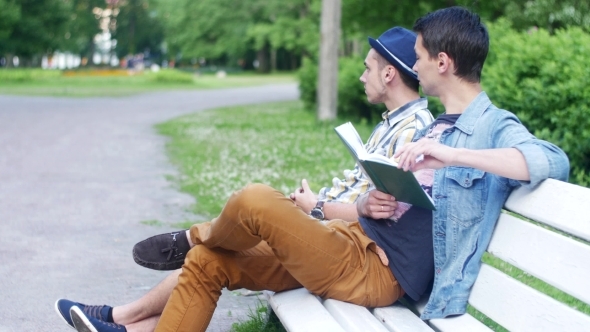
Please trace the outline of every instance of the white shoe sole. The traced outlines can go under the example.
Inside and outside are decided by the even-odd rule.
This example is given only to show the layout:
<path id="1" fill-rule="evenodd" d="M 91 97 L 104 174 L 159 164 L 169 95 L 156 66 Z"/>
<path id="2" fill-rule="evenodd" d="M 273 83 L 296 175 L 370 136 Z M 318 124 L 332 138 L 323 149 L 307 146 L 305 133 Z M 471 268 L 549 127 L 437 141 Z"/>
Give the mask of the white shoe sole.
<path id="1" fill-rule="evenodd" d="M 70 315 L 73 323 L 75 327 L 78 332 L 98 332 L 96 329 L 87 318 L 83 312 L 78 307 L 74 306 L 70 308 Z"/>

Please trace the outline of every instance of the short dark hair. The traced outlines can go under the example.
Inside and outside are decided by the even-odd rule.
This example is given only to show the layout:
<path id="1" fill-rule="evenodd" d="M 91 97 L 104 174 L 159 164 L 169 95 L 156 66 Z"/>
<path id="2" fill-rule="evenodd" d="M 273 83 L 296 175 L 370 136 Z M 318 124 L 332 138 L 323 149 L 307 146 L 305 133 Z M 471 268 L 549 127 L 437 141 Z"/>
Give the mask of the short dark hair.
<path id="1" fill-rule="evenodd" d="M 415 22 L 413 30 L 421 35 L 424 48 L 428 51 L 430 58 L 436 58 L 440 52 L 444 52 L 455 62 L 455 75 L 473 83 L 480 82 L 482 69 L 489 50 L 489 36 L 486 28 L 481 21 L 479 16 L 462 7 L 455 6 L 435 11 L 420 18 Z"/>
<path id="2" fill-rule="evenodd" d="M 403 71 L 396 68 L 397 72 L 405 86 L 416 92 L 420 91 L 419 90 L 419 81 L 412 77 L 411 77 Z M 395 68 L 390 62 L 378 53 L 376 52 L 374 53 L 378 64 L 378 70 L 380 71 L 384 69 L 387 65 L 391 65 Z"/>

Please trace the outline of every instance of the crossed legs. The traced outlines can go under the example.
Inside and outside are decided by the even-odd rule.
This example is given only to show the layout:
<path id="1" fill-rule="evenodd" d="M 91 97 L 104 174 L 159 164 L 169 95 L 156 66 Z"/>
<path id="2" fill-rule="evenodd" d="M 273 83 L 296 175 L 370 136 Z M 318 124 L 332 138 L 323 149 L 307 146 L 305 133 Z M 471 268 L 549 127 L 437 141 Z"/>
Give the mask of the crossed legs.
<path id="1" fill-rule="evenodd" d="M 325 298 L 332 298 L 366 306 L 383 306 L 393 303 L 401 294 L 401 289 L 387 266 L 383 265 L 375 252 L 377 247 L 364 233 L 359 224 L 335 220 L 325 225 L 310 217 L 298 208 L 289 198 L 265 185 L 251 185 L 232 195 L 219 217 L 208 223 L 194 225 L 190 230 L 190 237 L 195 246 L 188 253 L 176 286 L 172 292 L 155 331 L 205 331 L 223 288 L 280 291 L 304 286 L 313 293 Z"/>
<path id="2" fill-rule="evenodd" d="M 115 322 L 126 326 L 128 331 L 194 331 L 205 331 L 223 288 L 280 291 L 304 286 L 313 293 L 325 298 L 331 298 L 371 307 L 389 305 L 399 298 L 403 292 L 387 266 L 383 265 L 377 254 L 375 243 L 366 236 L 358 222 L 349 223 L 341 220 L 334 220 L 325 225 L 303 213 L 289 198 L 267 186 L 261 185 L 251 185 L 232 195 L 219 217 L 208 223 L 194 225 L 188 234 L 194 246 L 187 254 L 182 270 L 176 270 L 140 299 L 126 305 L 113 308 L 112 315 Z"/>

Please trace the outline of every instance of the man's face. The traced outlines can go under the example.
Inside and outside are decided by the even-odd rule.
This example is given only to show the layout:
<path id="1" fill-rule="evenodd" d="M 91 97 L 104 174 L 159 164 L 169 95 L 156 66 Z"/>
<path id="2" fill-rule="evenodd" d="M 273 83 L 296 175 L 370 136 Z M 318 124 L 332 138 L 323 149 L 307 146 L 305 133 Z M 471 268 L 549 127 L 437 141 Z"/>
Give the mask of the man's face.
<path id="1" fill-rule="evenodd" d="M 431 59 L 428 52 L 423 45 L 422 38 L 421 34 L 418 34 L 417 39 L 415 44 L 416 62 L 414 66 L 413 65 L 413 70 L 417 72 L 419 81 L 423 91 L 427 95 L 436 96 L 436 84 L 435 79 L 437 75 L 438 69 L 437 63 L 438 63 L 436 59 Z"/>
<path id="2" fill-rule="evenodd" d="M 364 62 L 365 66 L 365 70 L 360 78 L 360 80 L 364 86 L 368 101 L 373 104 L 383 103 L 386 91 L 386 86 L 383 81 L 382 77 L 382 73 L 386 68 L 379 70 L 379 64 L 376 56 L 379 56 L 373 48 L 368 53 L 366 57 Z"/>

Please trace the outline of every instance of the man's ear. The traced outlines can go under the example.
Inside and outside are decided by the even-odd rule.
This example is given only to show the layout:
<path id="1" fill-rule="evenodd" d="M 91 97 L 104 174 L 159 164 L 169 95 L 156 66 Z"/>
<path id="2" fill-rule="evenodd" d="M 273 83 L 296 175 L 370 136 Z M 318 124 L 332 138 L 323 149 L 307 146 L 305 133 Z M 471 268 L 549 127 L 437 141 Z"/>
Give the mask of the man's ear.
<path id="1" fill-rule="evenodd" d="M 388 83 L 392 81 L 397 73 L 396 69 L 391 65 L 388 65 L 383 69 L 382 74 L 382 79 L 384 83 Z"/>
<path id="2" fill-rule="evenodd" d="M 454 71 L 453 69 L 454 65 L 453 60 L 444 52 L 440 52 L 438 55 L 438 70 L 439 74 L 442 74 L 446 72 L 450 72 L 453 73 Z"/>

